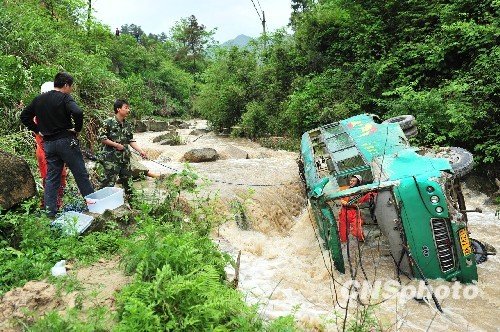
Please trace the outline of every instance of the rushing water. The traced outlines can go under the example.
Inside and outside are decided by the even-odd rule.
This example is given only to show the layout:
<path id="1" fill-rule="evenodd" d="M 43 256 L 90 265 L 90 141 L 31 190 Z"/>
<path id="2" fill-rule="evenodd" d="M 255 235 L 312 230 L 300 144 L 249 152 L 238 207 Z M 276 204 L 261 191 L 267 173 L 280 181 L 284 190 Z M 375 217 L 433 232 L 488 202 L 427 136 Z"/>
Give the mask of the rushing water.
<path id="1" fill-rule="evenodd" d="M 208 134 L 194 141 L 188 130 L 183 132 L 187 144 L 175 147 L 163 146 L 151 143 L 151 139 L 160 133 L 147 133 L 137 135 L 138 142 L 151 154 L 155 154 L 163 164 L 175 169 L 181 169 L 183 164 L 179 161 L 184 152 L 192 148 L 211 147 L 222 153 L 225 159 L 209 163 L 192 164 L 201 175 L 212 180 L 209 191 L 218 192 L 222 200 L 228 203 L 236 199 L 243 203 L 251 226 L 251 230 L 243 230 L 233 221 L 220 226 L 214 237 L 221 249 L 231 254 L 235 258 L 241 252 L 238 288 L 242 291 L 248 304 L 258 303 L 262 316 L 271 318 L 293 313 L 305 330 L 319 330 L 334 331 L 341 330 L 347 302 L 345 283 L 351 279 L 348 274 L 343 275 L 332 269 L 328 251 L 324 250 L 318 239 L 297 175 L 296 154 L 282 151 L 271 151 L 249 141 L 223 138 Z M 498 256 L 489 256 L 488 261 L 478 266 L 479 280 L 477 287 L 464 295 L 464 285 L 459 285 L 458 298 L 453 298 L 452 294 L 440 300 L 444 313 L 438 312 L 432 300 L 419 302 L 394 292 L 375 292 L 364 302 L 379 303 L 370 314 L 374 320 L 370 325 L 380 327 L 384 330 L 417 331 L 497 331 L 500 326 L 500 287 L 498 271 L 500 265 Z M 393 290 L 399 288 L 392 258 L 388 254 L 386 242 L 374 226 L 367 226 L 365 231 L 369 232 L 366 242 L 359 247 L 355 241 L 351 242 L 349 250 L 352 263 L 361 262 L 358 266 L 356 279 L 361 283 L 366 280 L 372 287 L 377 281 L 386 287 L 391 281 Z M 484 213 L 469 213 L 469 227 L 473 237 L 499 248 L 500 221 L 492 207 L 484 206 L 485 196 L 465 191 L 468 208 L 481 207 Z M 248 152 L 250 159 L 234 159 L 224 152 L 229 146 L 237 147 Z M 431 286 L 442 295 L 454 284 L 445 281 L 431 280 Z M 356 306 L 356 301 L 349 300 L 348 321 L 353 319 L 363 306 Z M 170 172 L 156 162 L 148 161 L 147 166 L 158 172 Z M 418 281 L 401 278 L 402 285 L 412 285 L 417 289 L 423 286 Z M 277 185 L 266 187 L 249 187 L 241 184 Z"/>

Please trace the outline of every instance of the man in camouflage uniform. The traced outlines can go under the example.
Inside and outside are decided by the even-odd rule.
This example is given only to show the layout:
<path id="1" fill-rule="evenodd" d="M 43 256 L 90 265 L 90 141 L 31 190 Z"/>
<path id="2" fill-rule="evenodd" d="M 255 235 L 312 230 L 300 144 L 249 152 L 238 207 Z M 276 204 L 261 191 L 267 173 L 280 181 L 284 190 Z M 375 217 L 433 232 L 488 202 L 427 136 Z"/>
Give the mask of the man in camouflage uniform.
<path id="1" fill-rule="evenodd" d="M 132 192 L 129 180 L 131 180 L 131 152 L 128 147 L 129 145 L 139 153 L 142 158 L 147 158 L 146 154 L 139 147 L 133 137 L 133 124 L 125 120 L 130 113 L 129 104 L 126 100 L 117 99 L 114 104 L 114 110 L 115 116 L 105 120 L 103 128 L 100 131 L 99 138 L 104 145 L 101 155 L 101 163 L 104 170 L 104 175 L 101 182 L 101 187 L 105 187 L 114 186 L 118 176 L 123 184 L 126 196 L 130 198 Z"/>

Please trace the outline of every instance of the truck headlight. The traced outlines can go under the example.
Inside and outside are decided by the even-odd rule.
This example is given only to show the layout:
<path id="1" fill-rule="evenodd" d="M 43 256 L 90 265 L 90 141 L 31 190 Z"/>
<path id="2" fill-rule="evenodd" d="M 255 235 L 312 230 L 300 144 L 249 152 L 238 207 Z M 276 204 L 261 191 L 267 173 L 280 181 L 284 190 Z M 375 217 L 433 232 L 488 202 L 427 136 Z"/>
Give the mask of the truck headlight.
<path id="1" fill-rule="evenodd" d="M 443 208 L 441 206 L 437 206 L 435 209 L 436 212 L 438 213 L 442 213 L 443 212 Z"/>
<path id="2" fill-rule="evenodd" d="M 430 197 L 430 199 L 431 203 L 435 204 L 439 202 L 440 199 L 439 198 L 437 195 L 434 195 Z"/>

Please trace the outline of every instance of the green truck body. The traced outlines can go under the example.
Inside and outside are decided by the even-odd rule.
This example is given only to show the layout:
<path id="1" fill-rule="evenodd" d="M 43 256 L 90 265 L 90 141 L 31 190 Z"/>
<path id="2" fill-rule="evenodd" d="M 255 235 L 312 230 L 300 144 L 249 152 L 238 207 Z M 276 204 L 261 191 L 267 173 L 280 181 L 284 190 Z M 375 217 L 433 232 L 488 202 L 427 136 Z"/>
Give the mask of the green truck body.
<path id="1" fill-rule="evenodd" d="M 392 255 L 402 273 L 418 278 L 440 278 L 451 281 L 456 280 L 467 283 L 477 280 L 477 270 L 468 232 L 466 210 L 458 178 L 447 159 L 422 156 L 410 146 L 400 126 L 395 123 L 377 123 L 371 115 L 363 114 L 314 129 L 304 134 L 301 141 L 301 168 L 310 204 L 322 238 L 331 252 L 334 265 L 339 272 L 345 272 L 344 259 L 338 234 L 337 213 L 336 207 L 341 198 L 367 192 L 377 192 L 375 212 L 381 231 L 388 239 Z M 364 180 L 362 186 L 344 189 L 353 174 L 361 174 Z"/>

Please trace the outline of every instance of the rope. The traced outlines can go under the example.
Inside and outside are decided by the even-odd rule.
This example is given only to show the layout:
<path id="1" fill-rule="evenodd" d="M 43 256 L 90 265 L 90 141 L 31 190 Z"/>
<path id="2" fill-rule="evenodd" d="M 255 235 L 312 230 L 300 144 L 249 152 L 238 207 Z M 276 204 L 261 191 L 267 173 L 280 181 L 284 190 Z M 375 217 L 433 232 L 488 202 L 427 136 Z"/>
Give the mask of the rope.
<path id="1" fill-rule="evenodd" d="M 200 138 L 208 134 L 206 133 L 201 135 L 200 135 L 193 140 L 192 142 L 194 142 L 198 140 Z"/>
<path id="2" fill-rule="evenodd" d="M 433 290 L 430 286 L 427 278 L 425 277 L 423 272 L 421 268 L 407 247 L 405 246 L 404 248 L 407 252 L 407 254 L 410 259 L 414 264 L 422 279 L 423 280 L 426 287 L 431 294 L 431 296 L 434 302 L 436 307 L 439 312 L 443 313 L 443 310 Z"/>
<path id="3" fill-rule="evenodd" d="M 272 187 L 285 186 L 287 185 L 299 183 L 299 181 L 295 181 L 279 183 L 275 184 L 258 184 L 246 183 L 232 182 L 214 179 L 208 178 L 210 181 L 218 183 L 237 186 L 258 187 Z M 147 159 L 161 166 L 171 170 L 175 172 L 175 173 L 179 173 L 180 171 L 174 168 L 168 166 L 155 160 Z M 131 152 L 137 154 L 135 155 L 140 155 L 138 152 L 134 151 Z"/>
<path id="4" fill-rule="evenodd" d="M 321 241 L 320 241 L 316 232 L 316 229 L 313 222 L 311 218 L 311 212 L 310 207 L 311 203 L 308 203 L 307 209 L 308 217 L 309 220 L 313 229 L 314 234 L 319 247 L 320 253 L 321 253 L 324 265 L 332 281 L 335 294 L 335 301 L 340 308 L 346 310 L 347 308 L 348 307 L 344 307 L 339 303 L 338 298 L 338 296 L 335 283 L 336 284 L 337 282 L 340 286 L 344 287 L 341 283 L 336 280 L 333 273 L 332 259 L 330 256 L 330 249 L 327 250 L 329 254 L 330 268 L 328 268 L 321 244 Z"/>

